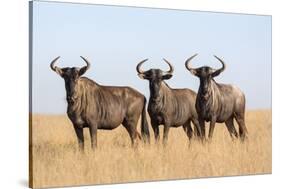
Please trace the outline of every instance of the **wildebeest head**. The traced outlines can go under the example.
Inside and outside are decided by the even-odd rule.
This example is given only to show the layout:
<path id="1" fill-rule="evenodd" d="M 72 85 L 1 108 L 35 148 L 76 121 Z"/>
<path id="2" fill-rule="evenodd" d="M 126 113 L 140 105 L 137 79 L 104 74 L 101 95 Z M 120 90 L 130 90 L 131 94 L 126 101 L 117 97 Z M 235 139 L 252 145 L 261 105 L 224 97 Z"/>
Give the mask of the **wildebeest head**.
<path id="1" fill-rule="evenodd" d="M 204 95 L 208 93 L 209 86 L 210 84 L 212 79 L 217 76 L 222 72 L 224 71 L 225 67 L 225 63 L 221 59 L 214 55 L 215 58 L 221 62 L 222 66 L 220 69 L 215 69 L 208 66 L 204 66 L 197 68 L 191 68 L 190 63 L 190 61 L 198 54 L 195 54 L 186 60 L 185 65 L 187 69 L 188 70 L 194 75 L 200 78 L 200 87 L 203 94 Z"/>
<path id="2" fill-rule="evenodd" d="M 69 68 L 71 67 L 60 68 L 56 66 L 54 66 L 55 62 L 61 57 L 59 56 L 52 61 L 50 65 L 51 69 L 61 76 L 64 80 L 65 81 L 66 95 L 67 102 L 71 104 L 71 103 L 75 103 L 74 102 L 77 97 L 75 95 L 75 85 L 76 85 L 79 78 L 82 75 L 90 68 L 90 64 L 88 60 L 85 58 L 81 56 L 81 58 L 85 61 L 87 65 L 81 68 L 73 67 Z"/>
<path id="3" fill-rule="evenodd" d="M 136 68 L 138 75 L 141 79 L 145 79 L 149 81 L 149 85 L 152 97 L 158 97 L 159 95 L 159 94 L 161 83 L 163 80 L 167 80 L 171 78 L 173 75 L 174 68 L 173 67 L 166 59 L 162 59 L 169 65 L 169 71 L 163 71 L 160 69 L 150 69 L 146 71 L 144 71 L 141 69 L 141 65 L 149 59 L 145 59 L 139 63 L 138 64 Z"/>

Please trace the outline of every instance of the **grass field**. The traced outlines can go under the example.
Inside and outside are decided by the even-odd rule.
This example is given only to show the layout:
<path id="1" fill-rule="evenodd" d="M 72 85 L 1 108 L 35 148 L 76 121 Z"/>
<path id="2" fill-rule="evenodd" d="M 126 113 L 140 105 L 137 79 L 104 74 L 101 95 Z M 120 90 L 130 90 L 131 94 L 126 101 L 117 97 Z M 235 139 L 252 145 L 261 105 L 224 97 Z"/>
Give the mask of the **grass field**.
<path id="1" fill-rule="evenodd" d="M 272 127 L 270 110 L 261 110 L 259 111 L 249 111 L 246 115 L 246 123 L 249 133 L 248 140 L 245 144 L 237 140 L 232 142 L 225 126 L 221 124 L 216 124 L 213 141 L 204 145 L 194 141 L 190 144 L 182 128 L 182 127 L 170 129 L 168 144 L 166 148 L 161 145 L 154 144 L 153 130 L 150 130 L 151 138 L 151 145 L 145 146 L 140 143 L 136 149 L 131 148 L 129 136 L 126 130 L 121 126 L 112 131 L 98 130 L 98 148 L 95 152 L 91 152 L 88 128 L 83 130 L 86 137 L 86 149 L 85 154 L 81 154 L 78 150 L 78 145 L 72 124 L 65 115 L 32 115 L 33 131 L 32 141 L 33 165 L 33 187 L 44 187 L 78 185 L 97 184 L 159 180 L 222 176 L 271 173 L 272 167 L 272 142 L 271 138 Z M 161 125 L 161 138 L 163 129 Z"/>

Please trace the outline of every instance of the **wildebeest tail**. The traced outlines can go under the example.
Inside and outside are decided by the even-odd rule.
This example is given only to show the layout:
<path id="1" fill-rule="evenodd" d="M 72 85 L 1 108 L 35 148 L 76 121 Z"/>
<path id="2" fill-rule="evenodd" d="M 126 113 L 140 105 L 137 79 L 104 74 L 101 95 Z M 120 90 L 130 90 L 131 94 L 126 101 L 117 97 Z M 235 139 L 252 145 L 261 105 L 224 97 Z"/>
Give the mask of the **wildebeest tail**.
<path id="1" fill-rule="evenodd" d="M 144 102 L 142 111 L 141 120 L 141 130 L 142 138 L 145 143 L 150 143 L 150 136 L 148 124 L 146 116 L 146 99 L 144 96 Z"/>

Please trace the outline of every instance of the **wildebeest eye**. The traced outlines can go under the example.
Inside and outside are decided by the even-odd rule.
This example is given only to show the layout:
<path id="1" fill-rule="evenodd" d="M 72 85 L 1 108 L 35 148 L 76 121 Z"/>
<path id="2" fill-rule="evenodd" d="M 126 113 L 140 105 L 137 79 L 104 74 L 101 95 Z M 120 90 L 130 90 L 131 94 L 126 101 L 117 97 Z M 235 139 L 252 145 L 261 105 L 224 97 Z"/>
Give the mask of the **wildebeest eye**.
<path id="1" fill-rule="evenodd" d="M 66 78 L 68 75 L 66 71 L 63 71 L 61 75 L 63 78 Z"/>
<path id="2" fill-rule="evenodd" d="M 150 80 L 152 78 L 151 75 L 152 74 L 144 73 L 139 73 L 138 75 L 141 79 L 145 79 Z"/>
<path id="3" fill-rule="evenodd" d="M 148 79 L 149 80 L 154 78 L 149 74 L 145 74 L 144 77 L 144 79 Z"/>

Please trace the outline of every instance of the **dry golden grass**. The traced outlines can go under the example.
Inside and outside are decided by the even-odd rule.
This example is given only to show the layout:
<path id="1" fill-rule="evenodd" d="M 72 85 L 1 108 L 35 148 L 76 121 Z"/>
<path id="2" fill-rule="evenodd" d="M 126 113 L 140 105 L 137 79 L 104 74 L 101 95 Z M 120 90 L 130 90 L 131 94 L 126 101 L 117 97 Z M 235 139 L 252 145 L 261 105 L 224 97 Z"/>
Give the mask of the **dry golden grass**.
<path id="1" fill-rule="evenodd" d="M 43 187 L 73 185 L 98 184 L 110 183 L 131 182 L 154 180 L 179 179 L 189 178 L 221 176 L 271 173 L 272 167 L 271 130 L 271 111 L 249 111 L 246 115 L 246 122 L 249 133 L 249 140 L 245 143 L 241 143 L 237 141 L 232 142 L 225 126 L 220 124 L 216 124 L 213 141 L 204 145 L 194 140 L 190 146 L 182 127 L 170 129 L 168 145 L 164 149 L 162 145 L 154 144 L 153 133 L 151 130 L 151 137 L 152 141 L 150 146 L 143 146 L 140 141 L 137 149 L 131 149 L 130 140 L 127 132 L 122 126 L 112 131 L 98 130 L 98 148 L 94 153 L 90 149 L 90 143 L 88 129 L 83 129 L 86 136 L 86 150 L 85 154 L 81 154 L 78 150 L 78 146 L 74 130 L 71 123 L 66 116 L 32 115 L 33 129 L 33 145 L 32 149 L 33 157 L 33 187 Z"/>

